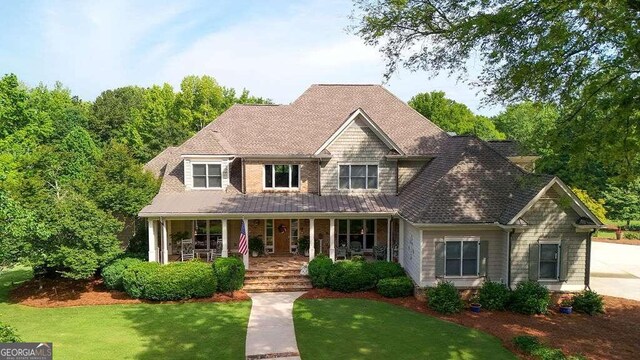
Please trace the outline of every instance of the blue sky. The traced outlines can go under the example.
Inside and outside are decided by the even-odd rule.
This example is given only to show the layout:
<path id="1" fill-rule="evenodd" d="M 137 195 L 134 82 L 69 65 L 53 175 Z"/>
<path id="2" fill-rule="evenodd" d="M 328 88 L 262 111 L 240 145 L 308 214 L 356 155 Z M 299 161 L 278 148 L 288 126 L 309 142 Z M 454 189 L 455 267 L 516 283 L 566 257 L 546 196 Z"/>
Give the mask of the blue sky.
<path id="1" fill-rule="evenodd" d="M 48 85 L 60 81 L 83 99 L 92 100 L 103 90 L 128 85 L 147 86 L 167 82 L 177 87 L 185 75 L 212 75 L 221 85 L 249 89 L 254 95 L 268 97 L 279 103 L 290 103 L 312 83 L 381 83 L 385 62 L 377 49 L 365 46 L 359 38 L 346 32 L 353 4 L 348 0 L 270 1 L 115 1 L 0 1 L 0 73 L 16 73 L 21 80 L 32 86 L 42 82 Z M 427 73 L 400 71 L 385 86 L 405 101 L 418 92 L 444 90 L 448 97 L 464 103 L 476 112 L 488 115 L 495 114 L 499 109 L 480 106 L 481 95 L 478 90 L 445 75 L 430 79 Z"/>

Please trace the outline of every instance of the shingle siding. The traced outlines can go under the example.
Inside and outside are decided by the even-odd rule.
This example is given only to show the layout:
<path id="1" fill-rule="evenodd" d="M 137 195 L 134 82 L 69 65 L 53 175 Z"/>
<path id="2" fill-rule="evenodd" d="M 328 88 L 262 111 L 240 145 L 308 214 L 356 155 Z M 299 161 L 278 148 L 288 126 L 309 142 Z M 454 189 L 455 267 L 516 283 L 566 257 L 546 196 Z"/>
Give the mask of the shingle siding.
<path id="1" fill-rule="evenodd" d="M 403 257 L 405 271 L 414 281 L 414 282 L 420 286 L 425 286 L 422 284 L 421 271 L 421 258 L 422 250 L 421 231 L 406 221 L 402 221 L 400 226 L 404 226 L 404 259 Z"/>
<path id="2" fill-rule="evenodd" d="M 489 248 L 487 258 L 487 278 L 492 281 L 506 281 L 505 256 L 506 258 L 506 236 L 504 231 L 500 229 L 494 230 L 423 230 L 423 250 L 422 254 L 423 258 L 421 271 L 422 271 L 423 284 L 420 286 L 431 286 L 437 281 L 435 264 L 436 260 L 435 255 L 435 247 L 436 241 L 444 241 L 446 237 L 468 237 L 472 236 L 479 237 L 481 241 L 488 241 Z M 480 286 L 485 279 L 483 278 L 449 279 L 458 287 Z"/>
<path id="3" fill-rule="evenodd" d="M 321 191 L 322 195 L 329 194 L 375 192 L 390 194 L 396 194 L 396 162 L 386 160 L 384 156 L 389 153 L 389 148 L 370 128 L 366 126 L 363 120 L 359 119 L 353 123 L 330 144 L 327 149 L 333 157 L 328 161 L 324 162 L 321 167 Z M 352 190 L 339 188 L 339 164 L 358 164 L 378 164 L 378 190 Z"/>
<path id="4" fill-rule="evenodd" d="M 554 198 L 541 198 L 522 217 L 530 226 L 523 233 L 517 233 L 512 236 L 512 286 L 529 278 L 529 246 L 541 240 L 564 240 L 569 248 L 568 254 L 569 258 L 568 262 L 569 268 L 567 282 L 545 282 L 545 284 L 558 286 L 563 285 L 579 286 L 584 284 L 585 277 L 586 247 L 588 232 L 577 232 L 573 225 L 579 215 L 573 210 L 561 207 Z"/>
<path id="5" fill-rule="evenodd" d="M 416 176 L 425 165 L 427 161 L 398 161 L 397 169 L 398 173 L 398 187 L 400 190 L 410 181 Z"/>

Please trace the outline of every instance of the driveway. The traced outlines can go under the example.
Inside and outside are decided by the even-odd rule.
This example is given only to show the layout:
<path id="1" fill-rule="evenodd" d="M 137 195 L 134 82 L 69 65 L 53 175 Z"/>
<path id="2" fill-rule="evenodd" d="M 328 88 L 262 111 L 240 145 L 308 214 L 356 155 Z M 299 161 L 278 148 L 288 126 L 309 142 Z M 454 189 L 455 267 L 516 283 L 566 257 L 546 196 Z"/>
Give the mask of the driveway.
<path id="1" fill-rule="evenodd" d="M 640 300 L 640 246 L 636 245 L 628 245 L 598 242 L 594 241 L 592 245 L 591 286 L 592 290 L 605 295 L 613 296 L 636 300 Z"/>

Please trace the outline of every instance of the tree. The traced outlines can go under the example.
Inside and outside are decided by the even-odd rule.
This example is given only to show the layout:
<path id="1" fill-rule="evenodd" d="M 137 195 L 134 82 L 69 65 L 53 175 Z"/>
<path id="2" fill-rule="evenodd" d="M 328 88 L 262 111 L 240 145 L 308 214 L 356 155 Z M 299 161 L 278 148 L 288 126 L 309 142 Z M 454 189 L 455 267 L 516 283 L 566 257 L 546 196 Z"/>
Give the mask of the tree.
<path id="1" fill-rule="evenodd" d="M 472 134 L 486 140 L 500 139 L 504 139 L 504 134 L 497 131 L 494 125 L 489 118 L 482 116 L 475 115 L 466 105 L 459 103 L 445 97 L 445 93 L 440 91 L 435 91 L 428 93 L 420 93 L 411 98 L 408 103 L 414 109 L 446 131 L 462 135 Z"/>
<path id="2" fill-rule="evenodd" d="M 606 216 L 607 212 L 604 206 L 605 202 L 604 199 L 597 199 L 597 200 L 593 198 L 584 190 L 575 187 L 571 189 L 576 195 L 587 207 L 602 223 L 606 222 L 607 220 Z"/>
<path id="3" fill-rule="evenodd" d="M 188 76 L 183 79 L 181 83 L 181 91 L 178 95 L 177 102 L 181 119 L 186 128 L 193 132 L 198 131 L 204 127 L 226 109 L 223 89 L 212 76 L 204 76 L 200 77 L 196 76 Z"/>
<path id="4" fill-rule="evenodd" d="M 428 70 L 434 75 L 444 71 L 466 77 L 468 64 L 480 60 L 482 64 L 481 75 L 471 81 L 484 89 L 487 96 L 486 101 L 494 103 L 511 103 L 531 100 L 556 104 L 560 110 L 561 126 L 571 127 L 575 134 L 569 149 L 574 155 L 584 148 L 597 151 L 602 163 L 615 163 L 621 179 L 628 180 L 640 175 L 640 83 L 637 79 L 640 72 L 640 6 L 637 1 L 615 0 L 610 1 L 584 0 L 499 0 L 474 1 L 442 0 L 427 1 L 411 0 L 356 0 L 353 30 L 369 45 L 378 46 L 387 59 L 387 78 L 401 66 L 414 70 Z"/>
<path id="5" fill-rule="evenodd" d="M 556 137 L 554 132 L 557 125 L 559 114 L 555 106 L 550 104 L 536 103 L 528 101 L 507 106 L 505 110 L 493 118 L 496 128 L 507 136 L 507 138 L 516 140 L 522 148 L 523 152 L 534 154 L 541 156 L 546 156 L 552 153 L 552 139 Z"/>
<path id="6" fill-rule="evenodd" d="M 627 226 L 630 226 L 630 221 L 640 219 L 640 181 L 639 179 L 622 186 L 610 185 L 604 194 L 605 198 L 605 205 L 609 215 L 612 219 L 626 221 Z"/>
<path id="7" fill-rule="evenodd" d="M 93 104 L 89 121 L 88 130 L 94 134 L 98 140 L 106 143 L 115 138 L 123 138 L 123 130 L 127 124 L 131 122 L 134 112 L 141 109 L 144 103 L 143 93 L 144 89 L 134 86 L 125 87 L 104 91 L 98 96 Z"/>

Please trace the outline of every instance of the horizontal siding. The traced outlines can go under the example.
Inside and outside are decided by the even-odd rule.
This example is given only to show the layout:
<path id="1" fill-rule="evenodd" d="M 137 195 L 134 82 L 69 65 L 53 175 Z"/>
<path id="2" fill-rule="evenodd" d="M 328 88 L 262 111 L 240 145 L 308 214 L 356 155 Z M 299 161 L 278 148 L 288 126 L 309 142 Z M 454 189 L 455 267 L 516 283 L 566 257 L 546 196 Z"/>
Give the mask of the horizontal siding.
<path id="1" fill-rule="evenodd" d="M 332 156 L 330 160 L 322 164 L 321 175 L 321 190 L 322 194 L 333 194 L 363 192 L 379 192 L 391 194 L 396 194 L 396 161 L 387 161 L 384 156 L 389 153 L 389 149 L 370 128 L 366 127 L 363 121 L 355 121 L 327 148 Z M 345 190 L 339 189 L 339 165 L 350 163 L 369 163 L 379 165 L 378 184 L 378 190 Z"/>
<path id="2" fill-rule="evenodd" d="M 523 232 L 514 234 L 512 238 L 512 286 L 529 278 L 529 245 L 540 240 L 565 240 L 569 247 L 569 267 L 567 283 L 555 282 L 545 282 L 545 284 L 556 285 L 564 284 L 569 285 L 584 285 L 585 274 L 587 233 L 577 233 L 573 224 L 578 217 L 577 213 L 571 209 L 564 209 L 551 198 L 541 198 L 522 218 L 531 226 Z"/>
<path id="3" fill-rule="evenodd" d="M 489 247 L 487 258 L 487 277 L 492 281 L 506 281 L 505 257 L 506 255 L 506 239 L 504 230 L 497 229 L 495 230 L 428 230 L 423 231 L 423 242 L 424 246 L 422 255 L 423 259 L 422 266 L 422 275 L 425 282 L 424 286 L 429 286 L 437 282 L 435 264 L 435 245 L 436 241 L 444 241 L 445 237 L 462 237 L 475 236 L 480 238 L 480 241 L 488 241 Z M 485 278 L 470 279 L 468 278 L 463 279 L 459 279 L 451 278 L 450 280 L 459 287 L 476 286 L 481 285 Z"/>

